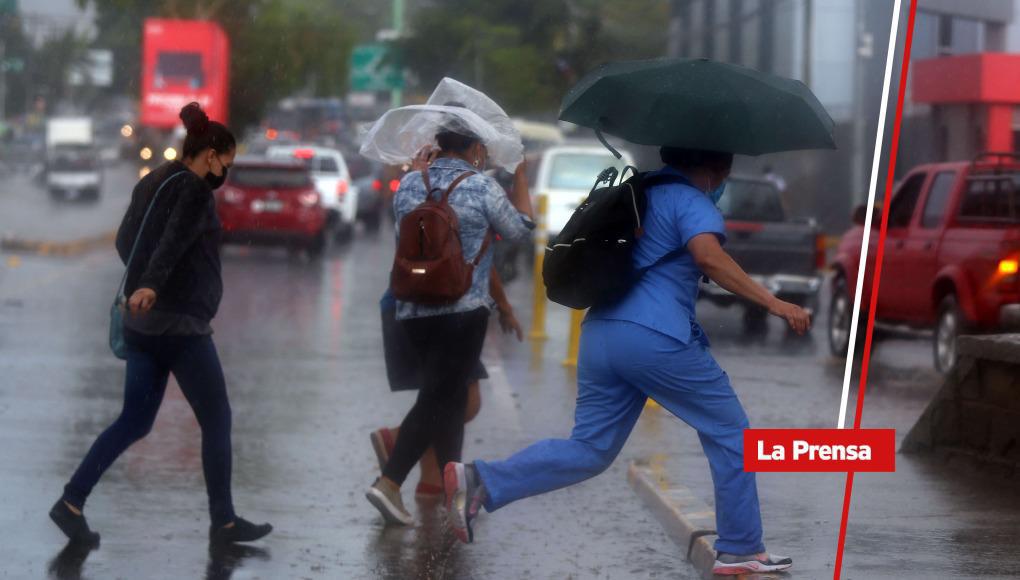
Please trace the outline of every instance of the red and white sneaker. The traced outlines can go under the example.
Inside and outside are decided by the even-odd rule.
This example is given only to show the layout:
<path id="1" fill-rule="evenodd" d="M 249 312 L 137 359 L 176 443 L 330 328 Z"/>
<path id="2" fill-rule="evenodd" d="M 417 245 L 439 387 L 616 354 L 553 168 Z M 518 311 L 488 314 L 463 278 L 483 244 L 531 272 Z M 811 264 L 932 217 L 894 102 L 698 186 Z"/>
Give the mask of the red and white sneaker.
<path id="1" fill-rule="evenodd" d="M 444 469 L 444 482 L 446 497 L 446 506 L 450 524 L 458 539 L 464 543 L 472 543 L 473 537 L 471 522 L 478 514 L 485 497 L 485 490 L 474 466 L 456 462 L 449 462 Z"/>
<path id="2" fill-rule="evenodd" d="M 381 428 L 374 431 L 370 434 L 371 443 L 379 464 L 380 471 L 384 470 L 389 458 L 393 451 L 396 442 L 396 438 L 392 430 L 388 428 Z"/>
<path id="3" fill-rule="evenodd" d="M 777 556 L 765 553 L 760 554 L 738 555 L 718 552 L 714 563 L 713 570 L 713 575 L 738 575 L 759 572 L 778 572 L 787 570 L 792 567 L 792 558 Z"/>

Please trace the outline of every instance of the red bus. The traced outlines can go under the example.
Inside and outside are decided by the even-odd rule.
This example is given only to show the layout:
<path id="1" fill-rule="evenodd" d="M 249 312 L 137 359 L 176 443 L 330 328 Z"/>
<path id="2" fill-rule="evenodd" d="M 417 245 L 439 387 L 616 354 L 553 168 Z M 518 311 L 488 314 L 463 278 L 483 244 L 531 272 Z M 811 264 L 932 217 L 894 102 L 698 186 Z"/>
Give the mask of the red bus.
<path id="1" fill-rule="evenodd" d="M 227 36 L 217 23 L 209 21 L 166 19 L 148 19 L 144 22 L 140 119 L 141 127 L 168 130 L 179 126 L 179 110 L 189 102 L 197 101 L 212 119 L 227 123 L 229 60 L 229 42 Z"/>

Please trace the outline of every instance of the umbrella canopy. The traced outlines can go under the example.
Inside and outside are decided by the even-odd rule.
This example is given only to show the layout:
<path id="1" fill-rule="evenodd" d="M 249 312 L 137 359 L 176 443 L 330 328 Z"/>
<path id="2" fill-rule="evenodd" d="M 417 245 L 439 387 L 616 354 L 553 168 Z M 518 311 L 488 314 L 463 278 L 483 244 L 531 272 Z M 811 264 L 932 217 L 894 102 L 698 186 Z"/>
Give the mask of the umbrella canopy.
<path id="1" fill-rule="evenodd" d="M 481 92 L 452 79 L 443 78 L 426 104 L 401 107 L 387 112 L 365 134 L 360 152 L 364 156 L 389 164 L 401 164 L 409 162 L 423 146 L 436 144 L 435 135 L 442 131 L 452 131 L 476 136 L 485 144 L 490 162 L 512 173 L 523 158 L 523 146 L 520 134 L 502 108 Z"/>
<path id="2" fill-rule="evenodd" d="M 681 147 L 749 155 L 805 149 L 835 149 L 832 119 L 814 95 L 803 83 L 735 65 L 700 59 L 657 59 L 613 63 L 602 66 L 583 78 L 564 98 L 559 119 L 617 136 L 637 144 Z"/>

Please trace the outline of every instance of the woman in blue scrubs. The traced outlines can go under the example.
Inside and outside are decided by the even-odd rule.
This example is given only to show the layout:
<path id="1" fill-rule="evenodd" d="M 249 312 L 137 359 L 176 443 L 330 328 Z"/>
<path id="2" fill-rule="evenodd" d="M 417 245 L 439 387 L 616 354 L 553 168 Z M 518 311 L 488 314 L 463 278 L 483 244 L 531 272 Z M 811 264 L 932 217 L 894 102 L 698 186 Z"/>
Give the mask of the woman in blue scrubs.
<path id="1" fill-rule="evenodd" d="M 543 439 L 503 461 L 477 461 L 472 464 L 452 463 L 445 467 L 445 482 L 451 522 L 461 541 L 472 540 L 471 521 L 482 505 L 491 512 L 514 501 L 572 485 L 605 471 L 622 448 L 649 397 L 697 430 L 710 465 L 715 489 L 717 528 L 715 574 L 732 574 L 786 570 L 793 561 L 766 553 L 754 474 L 743 471 L 743 432 L 750 424 L 727 376 L 712 357 L 707 337 L 695 318 L 695 305 L 702 274 L 726 289 L 767 309 L 770 313 L 785 320 L 796 333 L 803 334 L 810 326 L 810 315 L 799 306 L 782 301 L 750 278 L 722 248 L 726 238 L 724 219 L 716 207 L 732 165 L 733 154 L 664 147 L 660 151 L 665 166 L 657 173 L 674 175 L 675 179 L 649 188 L 643 234 L 635 246 L 635 267 L 648 269 L 624 299 L 614 304 L 592 308 L 585 319 L 581 339 L 575 425 L 570 439 Z"/>

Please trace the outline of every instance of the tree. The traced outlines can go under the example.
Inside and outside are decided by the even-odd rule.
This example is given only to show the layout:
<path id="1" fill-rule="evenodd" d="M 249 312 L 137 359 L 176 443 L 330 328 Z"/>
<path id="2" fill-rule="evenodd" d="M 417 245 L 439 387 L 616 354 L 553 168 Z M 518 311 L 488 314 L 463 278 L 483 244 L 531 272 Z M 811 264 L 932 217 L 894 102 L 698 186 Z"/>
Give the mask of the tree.
<path id="1" fill-rule="evenodd" d="M 334 96 L 346 92 L 348 60 L 356 31 L 333 0 L 127 0 L 77 0 L 82 7 L 90 5 L 95 8 L 99 33 L 96 45 L 112 49 L 116 65 L 114 91 L 124 94 L 138 95 L 141 66 L 141 36 L 144 19 L 151 17 L 161 17 L 214 20 L 223 27 L 231 41 L 230 101 L 231 123 L 241 128 L 258 120 L 268 105 L 283 97 L 302 92 L 318 96 Z"/>
<path id="2" fill-rule="evenodd" d="M 402 46 L 406 63 L 424 93 L 444 76 L 452 76 L 486 92 L 514 114 L 543 114 L 556 110 L 563 95 L 584 74 L 600 64 L 611 60 L 660 56 L 664 53 L 667 30 L 668 0 L 489 0 L 482 2 L 471 0 L 436 0 L 421 4 L 413 16 L 410 34 Z"/>

